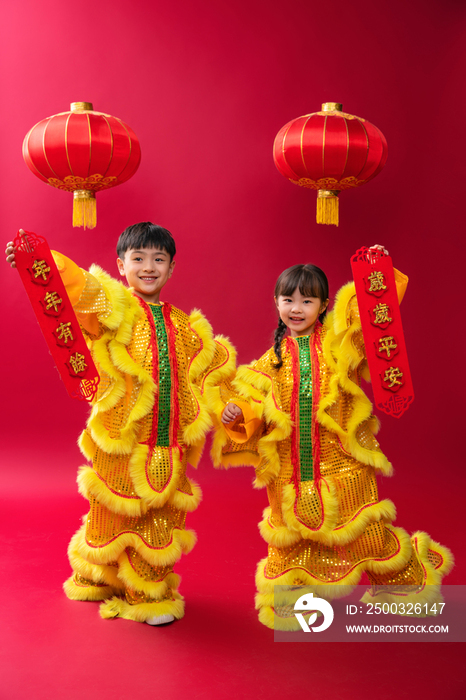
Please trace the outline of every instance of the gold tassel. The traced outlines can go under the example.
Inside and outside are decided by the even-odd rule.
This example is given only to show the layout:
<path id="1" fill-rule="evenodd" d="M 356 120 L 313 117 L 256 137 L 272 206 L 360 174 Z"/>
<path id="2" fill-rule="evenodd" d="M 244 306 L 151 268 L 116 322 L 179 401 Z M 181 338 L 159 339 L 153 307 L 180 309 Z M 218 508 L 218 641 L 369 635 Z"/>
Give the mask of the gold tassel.
<path id="1" fill-rule="evenodd" d="M 73 192 L 73 227 L 82 227 L 91 229 L 96 227 L 96 203 L 95 192 L 88 190 L 77 190 Z"/>
<path id="2" fill-rule="evenodd" d="M 317 199 L 317 209 L 316 220 L 318 224 L 339 225 L 339 202 L 338 197 L 339 191 L 335 190 L 318 190 Z"/>

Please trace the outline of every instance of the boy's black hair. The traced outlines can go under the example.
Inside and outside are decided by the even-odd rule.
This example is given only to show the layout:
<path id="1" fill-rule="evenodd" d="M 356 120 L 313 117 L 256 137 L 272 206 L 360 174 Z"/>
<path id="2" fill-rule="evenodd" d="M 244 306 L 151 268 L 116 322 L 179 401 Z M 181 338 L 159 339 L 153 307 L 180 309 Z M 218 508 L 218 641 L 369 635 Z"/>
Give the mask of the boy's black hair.
<path id="1" fill-rule="evenodd" d="M 167 229 L 149 222 L 142 222 L 127 227 L 119 237 L 117 245 L 117 255 L 122 260 L 127 250 L 137 250 L 143 248 L 159 248 L 166 251 L 170 256 L 170 263 L 176 254 L 176 247 L 175 242 L 171 234 Z"/>

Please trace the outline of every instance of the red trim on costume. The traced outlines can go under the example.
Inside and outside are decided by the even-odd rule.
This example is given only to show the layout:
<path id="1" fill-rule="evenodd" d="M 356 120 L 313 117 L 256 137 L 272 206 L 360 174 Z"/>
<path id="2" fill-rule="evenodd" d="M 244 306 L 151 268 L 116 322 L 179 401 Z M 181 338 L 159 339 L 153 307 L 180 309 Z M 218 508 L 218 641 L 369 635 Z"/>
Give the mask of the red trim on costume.
<path id="1" fill-rule="evenodd" d="M 351 519 L 347 521 L 343 524 L 334 528 L 334 531 L 339 530 L 345 527 L 350 523 L 354 521 L 360 514 L 363 511 L 367 508 L 377 504 L 378 502 L 379 501 L 374 501 L 363 506 L 353 515 Z"/>
<path id="2" fill-rule="evenodd" d="M 167 332 L 169 355 L 171 374 L 171 409 L 172 417 L 170 429 L 173 444 L 178 447 L 179 411 L 179 406 L 178 395 L 179 387 L 177 367 L 176 356 L 176 332 L 171 316 L 171 305 L 167 303 L 162 306 L 162 312 L 164 319 Z"/>
<path id="3" fill-rule="evenodd" d="M 320 447 L 320 427 L 317 418 L 317 413 L 321 396 L 320 377 L 320 370 L 319 353 L 322 351 L 320 330 L 323 325 L 317 320 L 314 332 L 310 339 L 312 386 L 312 443 L 314 480 L 318 489 L 321 477 L 320 468 L 320 458 L 321 454 Z"/>
<path id="4" fill-rule="evenodd" d="M 171 304 L 165 303 L 162 307 L 162 313 L 164 317 L 167 332 L 169 349 L 169 356 L 171 371 L 171 413 L 172 413 L 170 430 L 172 437 L 172 442 L 174 447 L 179 449 L 180 460 L 183 452 L 178 440 L 178 436 L 180 420 L 179 393 L 178 371 L 176 355 L 176 335 L 177 331 L 171 318 Z"/>
<path id="5" fill-rule="evenodd" d="M 291 441 L 291 460 L 293 467 L 293 472 L 291 482 L 294 486 L 297 497 L 299 497 L 300 491 L 300 471 L 299 448 L 299 409 L 298 396 L 300 376 L 300 370 L 298 358 L 298 354 L 295 342 L 290 336 L 286 340 L 286 347 L 291 356 L 292 362 L 292 371 L 293 383 L 291 399 L 292 430 Z"/>
<path id="6" fill-rule="evenodd" d="M 125 553 L 127 557 L 129 563 L 131 567 L 135 573 L 138 577 L 138 578 L 142 578 L 138 573 L 135 568 L 130 556 L 128 554 L 125 549 Z M 165 573 L 165 574 L 162 578 L 151 581 L 148 583 L 157 583 L 162 581 L 171 573 L 173 572 L 169 571 Z"/>
<path id="7" fill-rule="evenodd" d="M 270 380 L 271 384 L 271 393 L 273 401 L 274 401 L 275 407 L 277 410 L 281 410 L 279 405 L 276 400 L 273 385 L 273 381 L 271 376 L 264 372 L 260 370 L 258 370 L 252 367 L 248 367 L 251 371 L 255 372 L 264 376 Z"/>
<path id="8" fill-rule="evenodd" d="M 297 513 L 298 501 L 296 498 L 293 510 L 295 516 L 297 520 L 309 530 L 313 532 L 316 532 L 320 530 L 323 524 L 325 515 L 324 512 L 324 508 L 322 499 L 320 491 L 317 487 L 317 483 L 316 485 L 314 481 L 314 487 L 320 503 L 321 509 L 321 520 L 317 528 L 313 528 L 309 527 L 305 522 L 300 519 Z M 326 484 L 328 489 L 328 484 Z"/>
<path id="9" fill-rule="evenodd" d="M 86 537 L 85 541 L 88 546 L 93 549 L 99 549 L 103 548 L 107 546 L 111 543 L 115 541 L 121 536 L 127 534 L 135 535 L 141 539 L 144 543 L 147 548 L 153 550 L 161 550 L 166 548 L 172 544 L 173 540 L 173 533 L 170 539 L 165 545 L 158 547 L 150 546 L 143 537 L 139 533 L 132 531 L 123 531 L 110 539 L 105 543 L 101 545 L 96 545 L 90 544 Z M 183 528 L 176 526 L 172 530 L 186 531 Z"/>
<path id="10" fill-rule="evenodd" d="M 267 563 L 264 567 L 264 578 L 271 580 L 276 579 L 291 571 L 298 570 L 302 570 L 316 580 L 331 584 L 344 579 L 346 576 L 363 563 L 367 561 L 388 561 L 397 555 L 401 549 L 401 544 L 393 531 L 390 531 L 397 541 L 398 545 L 397 551 L 387 557 L 380 558 L 376 557 L 369 557 L 361 560 L 348 569 L 344 575 L 339 578 L 333 579 L 329 581 L 319 578 L 310 572 L 304 567 L 300 566 L 296 567 L 291 567 L 282 572 L 275 577 L 271 577 L 266 574 Z M 408 595 L 407 593 L 402 595 Z"/>
<path id="11" fill-rule="evenodd" d="M 179 487 L 177 487 L 176 491 L 178 491 L 186 495 L 193 497 L 194 495 L 194 493 L 193 492 L 189 493 L 181 488 Z M 188 484 L 189 482 L 190 487 L 192 487 L 191 483 L 187 478 Z"/>
<path id="12" fill-rule="evenodd" d="M 202 382 L 201 389 L 202 394 L 204 390 L 204 385 L 207 378 L 211 373 L 217 370 L 218 370 L 226 364 L 230 358 L 230 354 L 226 346 L 221 343 L 221 342 L 217 340 L 213 341 L 220 346 L 226 351 L 227 355 L 226 359 L 220 364 L 217 366 L 209 370 L 205 375 Z"/>
<path id="13" fill-rule="evenodd" d="M 191 384 L 189 377 L 191 366 L 194 361 L 203 349 L 204 345 L 202 339 L 197 332 L 193 330 L 192 326 L 188 322 L 188 325 L 192 333 L 198 337 L 200 343 L 200 347 L 190 360 L 187 373 L 188 385 L 190 392 L 196 403 L 197 407 L 197 411 L 194 419 L 192 422 L 196 420 L 200 413 L 200 404 L 192 389 Z"/>
<path id="14" fill-rule="evenodd" d="M 150 447 L 146 461 L 145 468 L 146 482 L 153 492 L 161 494 L 165 491 L 173 476 L 173 466 L 172 447 L 165 448 L 169 450 L 170 472 L 167 480 L 161 490 L 157 490 L 152 484 L 149 477 L 148 471 L 148 467 L 150 463 L 153 453 Z"/>
<path id="15" fill-rule="evenodd" d="M 87 584 L 79 583 L 76 581 L 74 577 L 73 578 L 73 584 L 78 587 L 86 588 L 97 587 L 109 587 L 109 584 L 103 583 L 97 583 L 93 581 L 91 585 Z"/>
<path id="16" fill-rule="evenodd" d="M 108 490 L 112 493 L 117 496 L 125 499 L 136 500 L 141 500 L 139 496 L 134 496 L 124 495 L 117 492 L 113 490 L 101 475 L 94 469 L 93 470 L 93 471 L 98 478 L 103 482 Z"/>
<path id="17" fill-rule="evenodd" d="M 152 376 L 156 389 L 154 397 L 154 402 L 152 410 L 152 425 L 150 437 L 146 442 L 140 444 L 147 444 L 149 448 L 148 457 L 146 463 L 146 474 L 147 472 L 147 466 L 157 441 L 158 419 L 159 386 L 158 379 L 159 370 L 158 353 L 158 349 L 155 332 L 155 324 L 153 315 L 148 304 L 138 296 L 136 296 L 137 300 L 144 311 L 149 322 L 150 332 L 150 343 L 152 354 Z"/>

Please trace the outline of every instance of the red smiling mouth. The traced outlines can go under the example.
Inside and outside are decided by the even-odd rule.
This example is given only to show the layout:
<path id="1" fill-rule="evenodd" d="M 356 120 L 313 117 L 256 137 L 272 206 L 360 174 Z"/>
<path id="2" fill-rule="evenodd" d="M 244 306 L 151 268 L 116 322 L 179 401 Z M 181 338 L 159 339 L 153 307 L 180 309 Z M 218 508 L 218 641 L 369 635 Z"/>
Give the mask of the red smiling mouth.
<path id="1" fill-rule="evenodd" d="M 290 320 L 297 322 L 300 322 L 304 320 L 303 318 L 299 317 L 290 317 Z"/>

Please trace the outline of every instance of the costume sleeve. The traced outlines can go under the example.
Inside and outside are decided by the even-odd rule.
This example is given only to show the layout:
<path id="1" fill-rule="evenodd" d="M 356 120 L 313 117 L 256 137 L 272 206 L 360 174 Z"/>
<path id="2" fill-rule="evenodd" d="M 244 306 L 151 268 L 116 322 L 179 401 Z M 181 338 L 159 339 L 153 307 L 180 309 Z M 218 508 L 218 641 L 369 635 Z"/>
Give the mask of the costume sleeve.
<path id="1" fill-rule="evenodd" d="M 110 315 L 112 309 L 112 305 L 101 283 L 93 274 L 82 269 L 70 259 L 58 252 L 52 251 L 55 262 L 79 322 L 84 332 L 90 336 L 96 337 L 101 334 L 101 320 Z"/>
<path id="2" fill-rule="evenodd" d="M 240 367 L 231 386 L 237 397 L 229 400 L 243 409 L 244 423 L 239 419 L 227 427 L 218 420 L 212 448 L 213 466 L 227 468 L 233 466 L 254 466 L 256 474 L 255 486 L 261 488 L 278 475 L 280 468 L 280 461 L 277 447 L 279 442 L 291 434 L 291 417 L 281 409 L 281 391 L 279 374 L 274 365 L 275 358 L 272 349 L 256 362 Z"/>
<path id="3" fill-rule="evenodd" d="M 222 404 L 221 390 L 225 387 L 231 387 L 231 382 L 235 374 L 236 366 L 236 351 L 228 339 L 220 335 L 214 337 L 212 327 L 199 310 L 195 309 L 186 320 L 189 333 L 186 341 L 190 349 L 190 359 L 188 367 L 188 382 L 197 406 L 196 416 L 190 423 L 183 428 L 182 439 L 188 447 L 188 461 L 195 467 L 199 461 L 205 441 L 206 434 L 211 429 Z"/>

